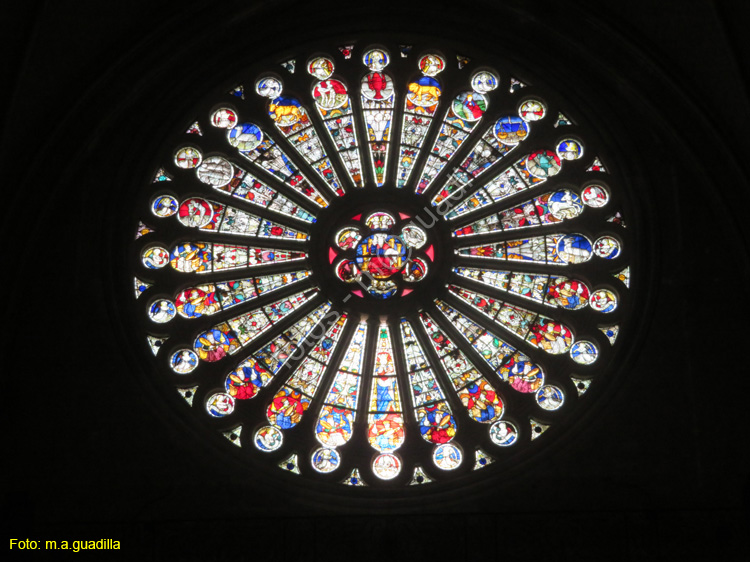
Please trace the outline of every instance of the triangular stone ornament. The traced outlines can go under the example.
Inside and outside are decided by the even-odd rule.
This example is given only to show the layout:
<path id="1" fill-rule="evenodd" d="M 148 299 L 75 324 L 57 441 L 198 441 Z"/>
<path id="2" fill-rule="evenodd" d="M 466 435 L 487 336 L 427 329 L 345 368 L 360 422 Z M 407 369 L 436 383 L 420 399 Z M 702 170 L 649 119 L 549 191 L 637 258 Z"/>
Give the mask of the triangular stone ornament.
<path id="1" fill-rule="evenodd" d="M 615 214 L 608 218 L 606 220 L 611 223 L 616 224 L 624 228 L 628 228 L 620 212 L 619 211 L 615 213 Z"/>
<path id="2" fill-rule="evenodd" d="M 352 486 L 366 486 L 367 484 L 363 481 L 357 468 L 354 468 L 351 472 L 347 478 L 342 481 L 342 484 Z"/>
<path id="3" fill-rule="evenodd" d="M 202 131 L 198 122 L 196 121 L 190 126 L 186 132 L 188 134 L 195 134 L 201 136 L 203 135 Z"/>
<path id="4" fill-rule="evenodd" d="M 350 59 L 352 56 L 353 49 L 353 45 L 346 45 L 338 47 L 339 51 L 341 52 L 345 59 Z"/>
<path id="5" fill-rule="evenodd" d="M 509 89 L 510 93 L 514 93 L 527 86 L 526 85 L 526 84 L 517 79 L 513 77 L 510 77 L 510 85 Z"/>
<path id="6" fill-rule="evenodd" d="M 296 67 L 296 61 L 295 59 L 291 59 L 289 60 L 281 63 L 281 66 L 291 74 L 294 74 Z"/>
<path id="7" fill-rule="evenodd" d="M 494 458 L 493 458 L 485 453 L 480 449 L 475 450 L 475 461 L 474 470 L 479 470 L 477 469 L 483 468 L 494 462 Z"/>
<path id="8" fill-rule="evenodd" d="M 617 325 L 606 327 L 599 327 L 600 331 L 607 337 L 611 345 L 614 345 L 615 342 L 619 333 L 619 326 Z"/>
<path id="9" fill-rule="evenodd" d="M 169 338 L 159 338 L 151 335 L 147 335 L 147 340 L 152 353 L 156 356 L 159 350 L 167 340 Z"/>
<path id="10" fill-rule="evenodd" d="M 607 173 L 607 170 L 598 157 L 595 157 L 593 162 L 592 165 L 585 171 L 594 172 L 598 172 Z"/>
<path id="11" fill-rule="evenodd" d="M 409 485 L 417 485 L 424 484 L 434 481 L 426 475 L 423 470 L 420 466 L 415 466 L 414 473 L 413 477 L 409 483 Z"/>
<path id="12" fill-rule="evenodd" d="M 231 442 L 236 446 L 241 447 L 240 438 L 240 434 L 242 429 L 242 425 L 236 427 L 229 431 L 223 432 L 223 435 Z"/>
<path id="13" fill-rule="evenodd" d="M 163 168 L 160 168 L 155 175 L 152 183 L 167 181 L 171 181 L 171 178 L 166 172 Z"/>
<path id="14" fill-rule="evenodd" d="M 470 62 L 470 58 L 467 57 L 462 55 L 457 55 L 457 59 L 458 69 L 462 69 Z"/>
<path id="15" fill-rule="evenodd" d="M 295 474 L 301 474 L 298 465 L 298 458 L 296 453 L 294 453 L 277 465 L 284 470 L 291 472 Z"/>
<path id="16" fill-rule="evenodd" d="M 617 273 L 612 275 L 619 280 L 629 289 L 630 283 L 630 270 L 628 265 L 624 269 Z"/>
<path id="17" fill-rule="evenodd" d="M 581 379 L 576 378 L 571 376 L 571 380 L 572 380 L 579 396 L 583 395 L 588 389 L 591 383 L 591 380 Z"/>
<path id="18" fill-rule="evenodd" d="M 399 45 L 399 48 L 400 54 L 402 58 L 406 58 L 408 56 L 412 49 L 412 45 Z"/>
<path id="19" fill-rule="evenodd" d="M 178 388 L 177 390 L 179 394 L 183 397 L 190 406 L 192 406 L 195 393 L 199 386 L 194 386 L 187 388 Z"/>
<path id="20" fill-rule="evenodd" d="M 238 86 L 229 91 L 230 95 L 244 99 L 244 86 L 242 85 L 238 85 Z"/>
<path id="21" fill-rule="evenodd" d="M 562 126 L 567 126 L 572 125 L 572 124 L 571 120 L 566 117 L 563 113 L 559 113 L 558 116 L 556 123 L 554 125 L 555 128 Z"/>
<path id="22" fill-rule="evenodd" d="M 137 239 L 147 234 L 154 232 L 155 231 L 151 228 L 147 226 L 142 222 L 139 222 L 139 225 L 137 229 L 135 239 Z"/>
<path id="23" fill-rule="evenodd" d="M 530 421 L 531 431 L 531 439 L 533 440 L 537 438 L 541 435 L 550 427 L 549 424 L 544 424 L 535 420 L 531 419 Z"/>
<path id="24" fill-rule="evenodd" d="M 137 278 L 134 278 L 134 282 L 135 296 L 136 299 L 144 292 L 153 285 L 143 281 Z"/>

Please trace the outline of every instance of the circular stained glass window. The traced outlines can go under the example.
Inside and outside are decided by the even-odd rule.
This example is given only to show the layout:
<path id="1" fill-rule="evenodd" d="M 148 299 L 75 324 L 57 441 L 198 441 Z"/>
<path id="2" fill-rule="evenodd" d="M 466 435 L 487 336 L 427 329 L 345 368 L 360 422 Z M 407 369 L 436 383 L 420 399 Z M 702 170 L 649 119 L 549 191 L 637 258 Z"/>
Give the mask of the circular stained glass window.
<path id="1" fill-rule="evenodd" d="M 348 46 L 273 62 L 206 100 L 162 153 L 162 165 L 143 186 L 131 259 L 135 280 L 135 310 L 157 369 L 207 427 L 226 437 L 226 446 L 297 477 L 349 486 L 408 487 L 452 482 L 469 474 L 496 474 L 523 450 L 544 446 L 576 418 L 616 355 L 630 304 L 630 258 L 634 243 L 623 214 L 629 203 L 620 178 L 600 156 L 597 135 L 584 114 L 530 77 L 521 79 L 507 63 L 426 46 L 419 56 L 410 46 Z"/>

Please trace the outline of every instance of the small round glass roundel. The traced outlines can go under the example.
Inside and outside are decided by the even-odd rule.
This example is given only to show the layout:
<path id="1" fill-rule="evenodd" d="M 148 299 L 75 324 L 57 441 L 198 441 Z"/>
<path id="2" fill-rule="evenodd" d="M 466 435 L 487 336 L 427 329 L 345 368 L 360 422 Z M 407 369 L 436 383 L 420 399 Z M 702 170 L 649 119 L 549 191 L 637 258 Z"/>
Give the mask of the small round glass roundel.
<path id="1" fill-rule="evenodd" d="M 346 283 L 356 283 L 360 281 L 362 276 L 360 269 L 357 267 L 356 263 L 350 260 L 343 260 L 336 266 L 336 273 L 340 280 L 344 281 Z"/>
<path id="2" fill-rule="evenodd" d="M 424 278 L 427 273 L 427 266 L 425 262 L 419 258 L 415 258 L 408 261 L 404 270 L 403 277 L 404 281 L 411 283 L 419 282 Z"/>
<path id="3" fill-rule="evenodd" d="M 334 79 L 329 79 L 324 82 L 319 82 L 315 84 L 312 90 L 313 97 L 316 104 L 319 108 L 328 111 L 339 108 L 346 104 L 349 98 L 346 87 L 342 82 Z"/>
<path id="4" fill-rule="evenodd" d="M 617 297 L 612 291 L 605 289 L 599 289 L 592 293 L 589 300 L 589 304 L 592 309 L 598 312 L 608 313 L 614 311 L 617 307 Z"/>
<path id="5" fill-rule="evenodd" d="M 581 196 L 584 204 L 593 208 L 599 208 L 605 206 L 610 198 L 607 191 L 602 185 L 589 185 L 583 189 Z"/>
<path id="6" fill-rule="evenodd" d="M 462 462 L 462 453 L 458 447 L 450 443 L 446 443 L 436 446 L 433 452 L 433 461 L 437 467 L 443 470 L 452 470 L 457 468 Z"/>
<path id="7" fill-rule="evenodd" d="M 177 201 L 174 197 L 167 195 L 157 196 L 152 205 L 152 211 L 157 217 L 164 218 L 174 215 L 177 211 L 178 205 Z"/>
<path id="8" fill-rule="evenodd" d="M 235 126 L 237 122 L 237 116 L 235 112 L 228 108 L 220 108 L 213 112 L 211 116 L 211 123 L 214 127 L 227 129 Z"/>
<path id="9" fill-rule="evenodd" d="M 170 359 L 170 365 L 173 371 L 179 374 L 187 374 L 195 370 L 198 364 L 198 357 L 192 350 L 186 349 L 182 349 L 173 354 Z"/>
<path id="10" fill-rule="evenodd" d="M 593 248 L 594 253 L 600 258 L 609 259 L 613 259 L 619 256 L 620 252 L 620 244 L 615 238 L 608 236 L 603 236 L 595 241 Z"/>
<path id="11" fill-rule="evenodd" d="M 309 74 L 320 80 L 324 80 L 330 77 L 334 71 L 334 64 L 332 60 L 326 57 L 316 57 L 309 62 L 307 69 Z"/>
<path id="12" fill-rule="evenodd" d="M 445 68 L 445 60 L 441 57 L 435 54 L 428 54 L 421 58 L 418 63 L 420 69 L 423 74 L 430 77 L 436 76 L 438 74 Z"/>
<path id="13" fill-rule="evenodd" d="M 283 86 L 280 80 L 272 77 L 266 77 L 257 81 L 255 87 L 256 93 L 262 97 L 273 99 L 279 96 L 282 92 Z"/>
<path id="14" fill-rule="evenodd" d="M 273 426 L 264 426 L 257 430 L 253 440 L 255 445 L 260 451 L 267 452 L 275 451 L 281 447 L 283 440 L 283 433 L 277 428 Z"/>
<path id="15" fill-rule="evenodd" d="M 596 361 L 598 354 L 598 350 L 595 344 L 589 341 L 582 340 L 577 342 L 571 347 L 570 354 L 571 358 L 577 363 L 583 365 L 589 365 Z"/>
<path id="16" fill-rule="evenodd" d="M 551 411 L 557 410 L 563 405 L 564 397 L 562 390 L 556 386 L 552 385 L 545 385 L 536 392 L 535 398 L 540 407 L 546 410 Z"/>
<path id="17" fill-rule="evenodd" d="M 373 472 L 381 479 L 388 480 L 396 477 L 400 473 L 401 467 L 401 461 L 397 456 L 389 453 L 385 453 L 376 457 L 372 465 Z"/>
<path id="18" fill-rule="evenodd" d="M 542 150 L 529 155 L 526 165 L 529 172 L 536 177 L 543 179 L 553 176 L 559 173 L 561 169 L 561 160 L 554 152 L 547 150 Z"/>
<path id="19" fill-rule="evenodd" d="M 161 269 L 170 263 L 170 255 L 168 249 L 158 246 L 145 249 L 142 255 L 142 262 L 148 269 Z"/>
<path id="20" fill-rule="evenodd" d="M 263 139 L 263 135 L 258 126 L 252 123 L 244 123 L 234 127 L 228 131 L 227 138 L 230 145 L 236 148 L 241 152 L 250 152 L 259 146 Z"/>
<path id="21" fill-rule="evenodd" d="M 592 250 L 591 242 L 585 236 L 578 234 L 570 234 L 564 236 L 558 241 L 557 248 L 557 252 L 561 259 L 567 263 L 572 264 L 584 263 L 591 258 Z"/>
<path id="22" fill-rule="evenodd" d="M 518 117 L 512 116 L 507 116 L 498 120 L 495 125 L 493 131 L 495 136 L 500 143 L 509 146 L 515 146 L 525 139 L 529 132 L 529 126 L 525 121 Z"/>
<path id="23" fill-rule="evenodd" d="M 336 449 L 323 447 L 324 448 L 319 448 L 312 454 L 311 463 L 315 470 L 322 473 L 328 473 L 337 469 L 340 464 L 341 460 L 340 454 Z"/>
<path id="24" fill-rule="evenodd" d="M 484 94 L 494 90 L 498 87 L 498 81 L 497 76 L 490 72 L 486 71 L 480 71 L 473 76 L 471 80 L 471 85 L 474 90 L 479 93 Z"/>
<path id="25" fill-rule="evenodd" d="M 186 169 L 194 168 L 200 165 L 202 161 L 202 154 L 198 149 L 191 147 L 181 147 L 175 154 L 174 160 L 176 165 L 181 168 Z"/>
<path id="26" fill-rule="evenodd" d="M 349 250 L 355 248 L 357 244 L 361 239 L 362 237 L 358 229 L 354 228 L 347 228 L 340 231 L 336 234 L 336 243 L 338 247 L 344 250 Z"/>
<path id="27" fill-rule="evenodd" d="M 519 109 L 519 116 L 526 121 L 537 121 L 542 119 L 546 116 L 547 109 L 545 104 L 539 100 L 531 99 L 522 103 Z"/>
<path id="28" fill-rule="evenodd" d="M 201 182 L 214 187 L 218 187 L 226 185 L 232 180 L 234 172 L 232 164 L 224 158 L 216 156 L 212 156 L 205 159 L 201 165 L 196 171 L 197 177 Z"/>
<path id="29" fill-rule="evenodd" d="M 490 431 L 490 439 L 497 445 L 503 447 L 513 445 L 518 440 L 518 431 L 516 427 L 513 423 L 506 421 L 498 421 L 491 426 Z"/>
<path id="30" fill-rule="evenodd" d="M 149 307 L 148 314 L 150 320 L 156 323 L 166 323 L 172 320 L 176 314 L 176 309 L 174 303 L 166 299 L 161 299 L 156 301 Z"/>
<path id="31" fill-rule="evenodd" d="M 456 97 L 452 103 L 452 109 L 455 115 L 460 118 L 472 122 L 477 121 L 482 118 L 487 108 L 487 99 L 481 93 L 475 92 L 463 92 Z"/>
<path id="32" fill-rule="evenodd" d="M 583 153 L 583 145 L 578 141 L 571 139 L 566 139 L 557 144 L 556 151 L 557 155 L 564 160 L 575 160 L 582 157 Z"/>
<path id="33" fill-rule="evenodd" d="M 390 60 L 388 53 L 386 51 L 379 49 L 372 49 L 363 55 L 363 63 L 372 71 L 377 72 L 382 70 L 389 64 Z"/>
<path id="34" fill-rule="evenodd" d="M 385 280 L 387 281 L 373 280 L 367 292 L 372 296 L 379 299 L 386 299 L 391 297 L 397 292 L 398 286 L 393 281 Z"/>
<path id="35" fill-rule="evenodd" d="M 215 393 L 209 397 L 206 403 L 206 409 L 209 414 L 214 417 L 223 417 L 233 413 L 235 406 L 235 399 L 231 396 L 225 393 Z"/>
<path id="36" fill-rule="evenodd" d="M 207 200 L 200 198 L 191 198 L 186 200 L 180 205 L 178 213 L 178 220 L 185 226 L 193 228 L 200 228 L 208 225 L 211 221 L 214 215 L 212 207 Z"/>
<path id="37" fill-rule="evenodd" d="M 406 245 L 411 248 L 418 249 L 425 245 L 427 239 L 427 235 L 421 228 L 414 226 L 405 226 L 402 231 L 401 237 Z"/>

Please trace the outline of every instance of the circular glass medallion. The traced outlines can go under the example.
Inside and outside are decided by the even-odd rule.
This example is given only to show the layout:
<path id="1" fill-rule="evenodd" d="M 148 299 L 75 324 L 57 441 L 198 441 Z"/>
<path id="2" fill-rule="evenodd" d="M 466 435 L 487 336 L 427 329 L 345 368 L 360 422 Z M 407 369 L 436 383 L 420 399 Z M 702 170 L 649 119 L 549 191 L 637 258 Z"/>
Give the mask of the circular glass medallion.
<path id="1" fill-rule="evenodd" d="M 462 462 L 462 453 L 458 447 L 447 442 L 436 447 L 433 452 L 433 460 L 436 466 L 442 470 L 452 470 L 457 468 Z"/>
<path id="2" fill-rule="evenodd" d="M 585 187 L 582 193 L 583 202 L 588 206 L 594 208 L 599 208 L 605 206 L 609 199 L 608 191 L 601 185 L 590 185 Z"/>
<path id="3" fill-rule="evenodd" d="M 593 292 L 589 300 L 589 303 L 592 309 L 598 312 L 608 313 L 614 311 L 617 307 L 617 297 L 612 291 L 605 289 L 600 289 Z"/>
<path id="4" fill-rule="evenodd" d="M 516 427 L 513 423 L 506 421 L 498 421 L 491 426 L 490 431 L 490 439 L 497 445 L 503 447 L 509 446 L 515 443 L 518 437 L 518 431 Z"/>
<path id="5" fill-rule="evenodd" d="M 378 233 L 365 238 L 357 247 L 356 263 L 362 271 L 367 273 L 376 279 L 386 279 L 396 274 L 404 267 L 407 255 L 406 247 L 398 237 L 382 233 Z"/>
<path id="6" fill-rule="evenodd" d="M 485 94 L 497 88 L 498 84 L 497 76 L 490 72 L 486 71 L 481 71 L 472 76 L 471 85 L 474 90 L 482 94 Z"/>
<path id="7" fill-rule="evenodd" d="M 202 182 L 213 187 L 217 187 L 226 185 L 232 180 L 234 172 L 232 164 L 224 158 L 216 156 L 206 158 L 196 171 L 198 179 Z"/>
<path id="8" fill-rule="evenodd" d="M 582 340 L 573 344 L 570 351 L 571 358 L 577 363 L 583 365 L 589 365 L 596 361 L 598 354 L 598 349 L 594 343 L 589 341 Z"/>
<path id="9" fill-rule="evenodd" d="M 487 99 L 481 93 L 475 92 L 463 92 L 454 99 L 451 107 L 454 114 L 461 119 L 471 122 L 477 121 L 482 118 L 487 108 Z"/>
<path id="10" fill-rule="evenodd" d="M 500 119 L 496 122 L 493 131 L 495 136 L 500 143 L 509 146 L 513 146 L 517 145 L 525 139 L 529 132 L 529 126 L 525 121 L 518 117 L 508 116 Z"/>
<path id="11" fill-rule="evenodd" d="M 170 359 L 170 365 L 173 371 L 179 374 L 187 374 L 195 370 L 198 364 L 198 357 L 192 350 L 186 349 L 182 349 L 173 354 Z"/>
<path id="12" fill-rule="evenodd" d="M 546 410 L 551 411 L 559 409 L 562 405 L 564 401 L 564 396 L 562 390 L 553 385 L 545 385 L 536 392 L 535 398 L 540 407 Z"/>
<path id="13" fill-rule="evenodd" d="M 526 121 L 538 121 L 542 119 L 546 116 L 546 105 L 542 102 L 531 98 L 520 105 L 519 112 L 520 117 Z"/>
<path id="14" fill-rule="evenodd" d="M 211 114 L 211 123 L 214 127 L 228 129 L 234 127 L 237 122 L 237 116 L 235 112 L 228 108 L 220 108 Z"/>
<path id="15" fill-rule="evenodd" d="M 191 147 L 182 147 L 175 154 L 174 160 L 176 165 L 181 168 L 186 169 L 194 168 L 200 165 L 202 160 L 202 154 L 198 149 Z"/>
<path id="16" fill-rule="evenodd" d="M 156 323 L 165 323 L 170 321 L 176 316 L 176 309 L 174 303 L 166 299 L 161 299 L 154 302 L 149 308 L 148 313 L 150 320 Z"/>
<path id="17" fill-rule="evenodd" d="M 396 477 L 399 473 L 401 469 L 401 461 L 395 454 L 385 453 L 376 457 L 372 465 L 373 472 L 381 479 L 388 480 Z"/>
<path id="18" fill-rule="evenodd" d="M 155 270 L 156 269 L 161 269 L 170 263 L 170 255 L 167 249 L 159 246 L 155 246 L 145 249 L 142 255 L 142 263 L 149 269 Z"/>
<path id="19" fill-rule="evenodd" d="M 319 448 L 312 454 L 311 463 L 315 470 L 322 473 L 328 473 L 337 469 L 340 464 L 341 460 L 340 454 L 336 449 L 323 447 L 324 448 Z"/>
<path id="20" fill-rule="evenodd" d="M 162 218 L 169 217 L 175 214 L 177 211 L 178 206 L 177 201 L 174 197 L 167 195 L 162 195 L 155 199 L 152 205 L 152 212 L 158 217 Z"/>
<path id="21" fill-rule="evenodd" d="M 233 413 L 235 406 L 235 399 L 231 396 L 225 393 L 215 393 L 209 397 L 206 403 L 206 409 L 209 414 L 214 417 L 223 417 Z"/>
<path id="22" fill-rule="evenodd" d="M 254 445 L 260 450 L 264 452 L 269 452 L 277 450 L 281 447 L 283 440 L 283 434 L 276 426 L 264 426 L 257 430 L 254 436 Z"/>
<path id="23" fill-rule="evenodd" d="M 608 236 L 604 236 L 597 239 L 594 244 L 593 249 L 594 252 L 598 257 L 606 259 L 614 259 L 620 255 L 620 244 L 615 238 Z"/>
<path id="24" fill-rule="evenodd" d="M 228 131 L 227 138 L 230 145 L 236 148 L 242 153 L 250 152 L 259 146 L 263 139 L 263 134 L 259 127 L 252 123 L 244 123 L 234 127 Z"/>

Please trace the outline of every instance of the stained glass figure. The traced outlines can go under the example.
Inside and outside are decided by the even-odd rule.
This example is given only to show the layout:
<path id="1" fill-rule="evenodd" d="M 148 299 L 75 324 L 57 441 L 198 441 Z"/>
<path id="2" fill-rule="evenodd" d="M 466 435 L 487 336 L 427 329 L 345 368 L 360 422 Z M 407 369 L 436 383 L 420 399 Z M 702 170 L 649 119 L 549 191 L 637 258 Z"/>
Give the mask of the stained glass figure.
<path id="1" fill-rule="evenodd" d="M 433 460 L 436 466 L 442 470 L 454 470 L 460 465 L 463 459 L 463 456 L 460 449 L 452 444 L 443 444 L 435 447 L 433 454 Z"/>
<path id="2" fill-rule="evenodd" d="M 605 206 L 609 200 L 609 195 L 607 190 L 604 186 L 597 184 L 592 184 L 585 187 L 582 192 L 581 196 L 583 203 L 593 208 L 599 208 Z"/>
<path id="3" fill-rule="evenodd" d="M 256 167 L 282 182 L 288 187 L 299 193 L 319 207 L 327 207 L 327 201 L 271 138 L 264 134 L 260 127 L 253 123 L 245 122 L 227 130 L 227 139 L 229 144 L 237 149 L 239 153 Z"/>
<path id="4" fill-rule="evenodd" d="M 564 395 L 562 391 L 559 387 L 552 385 L 545 385 L 538 390 L 535 395 L 535 398 L 538 405 L 545 410 L 552 411 L 559 409 L 563 405 L 564 399 Z"/>
<path id="5" fill-rule="evenodd" d="M 574 343 L 570 350 L 570 357 L 577 363 L 583 365 L 589 365 L 596 361 L 599 352 L 595 343 L 585 340 L 581 340 Z"/>
<path id="6" fill-rule="evenodd" d="M 173 197 L 168 195 L 161 195 L 155 199 L 152 205 L 152 211 L 156 216 L 161 218 L 173 216 L 177 212 L 178 206 L 177 200 Z"/>
<path id="7" fill-rule="evenodd" d="M 530 99 L 525 101 L 520 105 L 518 113 L 523 120 L 528 121 L 537 121 L 542 119 L 546 116 L 547 109 L 546 105 L 541 101 L 536 99 Z"/>
<path id="8" fill-rule="evenodd" d="M 376 476 L 384 480 L 389 480 L 396 477 L 399 473 L 401 469 L 401 459 L 396 455 L 388 453 L 384 453 L 377 456 L 373 462 L 372 469 Z"/>
<path id="9" fill-rule="evenodd" d="M 378 333 L 375 355 L 375 361 L 371 378 L 368 423 L 368 441 L 372 447 L 381 453 L 389 453 L 394 451 L 402 445 L 405 439 L 405 421 L 403 415 L 395 362 L 389 329 L 385 326 L 381 326 Z M 381 478 L 390 478 L 395 477 L 400 469 L 400 461 L 391 455 L 387 456 L 381 455 L 377 463 L 382 474 L 377 474 Z"/>
<path id="10" fill-rule="evenodd" d="M 404 187 L 411 174 L 435 115 L 438 110 L 442 88 L 439 82 L 434 77 L 444 69 L 446 63 L 442 57 L 433 54 L 423 56 L 418 62 L 419 68 L 422 72 L 423 76 L 413 79 L 407 86 L 408 92 L 405 97 L 404 110 L 397 177 L 397 187 Z"/>
<path id="11" fill-rule="evenodd" d="M 153 322 L 158 323 L 165 323 L 171 321 L 175 316 L 177 311 L 173 302 L 167 299 L 159 299 L 151 304 L 148 310 L 149 319 Z"/>
<path id="12" fill-rule="evenodd" d="M 280 448 L 283 442 L 283 434 L 279 429 L 273 426 L 264 426 L 257 430 L 254 436 L 254 445 L 260 450 L 264 452 L 271 452 Z"/>
<path id="13" fill-rule="evenodd" d="M 495 444 L 501 447 L 505 447 L 510 446 L 516 443 L 518 439 L 518 429 L 512 422 L 506 421 L 498 421 L 490 427 L 490 438 Z"/>
<path id="14" fill-rule="evenodd" d="M 598 257 L 606 259 L 615 259 L 620 255 L 621 249 L 618 240 L 610 236 L 604 236 L 594 241 L 593 250 L 594 254 Z"/>
<path id="15" fill-rule="evenodd" d="M 142 256 L 142 263 L 149 269 L 155 270 L 156 269 L 161 269 L 170 263 L 170 254 L 168 250 L 160 246 L 153 246 L 144 250 Z"/>
<path id="16" fill-rule="evenodd" d="M 341 457 L 336 449 L 322 447 L 314 451 L 311 458 L 311 463 L 314 469 L 322 473 L 328 473 L 337 469 L 341 462 Z"/>
<path id="17" fill-rule="evenodd" d="M 352 437 L 352 426 L 354 422 L 359 397 L 361 372 L 367 333 L 367 322 L 360 322 L 339 365 L 338 371 L 335 376 L 324 404 L 319 414 L 315 430 L 318 441 L 325 447 L 334 448 L 344 444 Z"/>
<path id="18" fill-rule="evenodd" d="M 234 110 L 227 108 L 219 108 L 212 113 L 210 119 L 211 125 L 218 128 L 227 129 L 233 128 L 237 123 L 237 115 Z"/>
<path id="19" fill-rule="evenodd" d="M 195 370 L 198 365 L 198 357 L 193 350 L 183 349 L 174 353 L 170 358 L 170 365 L 173 371 L 179 374 L 187 374 Z"/>
<path id="20" fill-rule="evenodd" d="M 391 62 L 388 53 L 379 49 L 373 49 L 366 52 L 362 59 L 371 72 L 363 77 L 361 83 L 361 102 L 367 130 L 368 145 L 372 169 L 377 187 L 383 186 L 385 180 L 389 145 L 395 98 L 395 86 L 391 76 L 381 71 Z"/>
<path id="21" fill-rule="evenodd" d="M 607 289 L 598 289 L 591 294 L 589 302 L 592 309 L 598 312 L 607 313 L 612 312 L 617 308 L 618 300 L 615 294 L 611 291 Z"/>
<path id="22" fill-rule="evenodd" d="M 213 417 L 224 417 L 231 414 L 234 410 L 235 406 L 235 399 L 226 393 L 215 393 L 208 398 L 206 402 L 206 411 Z"/>

